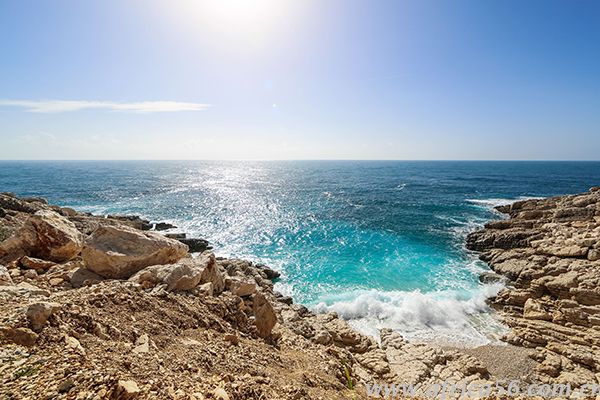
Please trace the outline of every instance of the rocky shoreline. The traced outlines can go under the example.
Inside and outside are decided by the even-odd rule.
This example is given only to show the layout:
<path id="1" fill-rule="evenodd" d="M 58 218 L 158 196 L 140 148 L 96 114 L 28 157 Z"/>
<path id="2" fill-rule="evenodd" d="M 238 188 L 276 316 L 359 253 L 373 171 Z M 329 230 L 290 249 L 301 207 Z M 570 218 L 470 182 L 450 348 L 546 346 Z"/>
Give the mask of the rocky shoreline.
<path id="1" fill-rule="evenodd" d="M 496 208 L 501 212 L 508 215 L 508 219 L 488 223 L 483 230 L 470 234 L 467 239 L 467 248 L 482 253 L 481 257 L 497 275 L 486 275 L 485 279 L 506 279 L 506 287 L 490 302 L 501 314 L 505 323 L 512 329 L 505 339 L 508 343 L 535 350 L 533 357 L 538 363 L 535 368 L 533 379 L 545 383 L 570 383 L 574 386 L 600 382 L 600 187 L 596 187 L 583 194 L 522 201 Z"/>
<path id="2" fill-rule="evenodd" d="M 135 217 L 100 217 L 50 205 L 43 199 L 21 199 L 9 194 L 0 194 L 0 394 L 3 398 L 146 399 L 331 399 L 366 398 L 366 383 L 430 384 L 435 383 L 466 383 L 491 384 L 508 376 L 493 363 L 529 360 L 527 353 L 512 346 L 497 346 L 467 351 L 405 341 L 399 333 L 382 329 L 379 342 L 355 331 L 334 313 L 315 314 L 274 291 L 272 281 L 278 277 L 275 270 L 243 260 L 217 258 L 207 247 L 196 257 L 180 237 L 149 231 L 149 222 Z M 599 245 L 600 190 L 588 194 L 514 204 L 505 210 L 512 219 L 490 223 L 484 231 L 470 234 L 467 247 L 479 251 L 495 272 L 509 278 L 509 285 L 492 302 L 513 329 L 507 340 L 515 345 L 534 348 L 535 377 L 543 381 L 597 382 L 598 363 L 598 260 L 592 260 Z M 566 256 L 544 255 L 565 247 Z M 533 379 L 525 373 L 518 379 Z"/>

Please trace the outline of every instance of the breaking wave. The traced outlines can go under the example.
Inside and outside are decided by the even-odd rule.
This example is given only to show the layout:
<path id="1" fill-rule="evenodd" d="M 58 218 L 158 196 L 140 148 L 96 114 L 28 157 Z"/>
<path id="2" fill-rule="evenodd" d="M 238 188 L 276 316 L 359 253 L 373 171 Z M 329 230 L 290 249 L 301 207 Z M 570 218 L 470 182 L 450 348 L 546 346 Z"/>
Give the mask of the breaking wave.
<path id="1" fill-rule="evenodd" d="M 471 347 L 487 344 L 498 338 L 505 332 L 505 328 L 496 318 L 486 303 L 486 299 L 495 295 L 503 287 L 499 284 L 481 285 L 481 286 L 468 291 L 460 291 L 450 290 L 424 293 L 420 291 L 393 291 L 385 292 L 371 290 L 352 292 L 341 295 L 333 295 L 313 308 L 318 312 L 335 312 L 362 333 L 377 337 L 381 328 L 390 328 L 400 332 L 407 340 L 431 342 L 456 346 Z"/>

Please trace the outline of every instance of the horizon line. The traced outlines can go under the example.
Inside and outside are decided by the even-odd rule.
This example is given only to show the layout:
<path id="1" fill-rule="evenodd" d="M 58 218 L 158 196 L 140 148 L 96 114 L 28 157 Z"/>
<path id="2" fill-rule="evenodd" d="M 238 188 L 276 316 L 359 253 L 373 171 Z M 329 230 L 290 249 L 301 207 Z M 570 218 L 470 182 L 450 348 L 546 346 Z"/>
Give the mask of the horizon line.
<path id="1" fill-rule="evenodd" d="M 322 161 L 372 162 L 600 162 L 600 159 L 352 159 L 348 158 L 314 159 L 304 159 L 300 158 L 296 159 L 206 159 L 110 159 L 105 159 L 0 159 L 0 162 L 49 162 L 53 161 L 66 162 L 88 162 L 113 161 L 146 162 L 151 161 L 174 162 L 211 161 L 226 161 L 249 162 L 273 162 L 296 161 L 312 161 L 317 162 Z"/>

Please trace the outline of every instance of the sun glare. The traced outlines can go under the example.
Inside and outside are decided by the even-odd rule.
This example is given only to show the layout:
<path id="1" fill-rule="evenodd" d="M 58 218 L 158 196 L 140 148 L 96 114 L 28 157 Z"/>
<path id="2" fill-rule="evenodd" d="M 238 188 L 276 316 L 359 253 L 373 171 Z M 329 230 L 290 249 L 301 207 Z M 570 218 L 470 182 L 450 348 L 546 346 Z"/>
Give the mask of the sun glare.
<path id="1" fill-rule="evenodd" d="M 285 0 L 184 0 L 184 5 L 180 11 L 188 18 L 192 18 L 195 25 L 203 31 L 218 39 L 232 41 L 244 45 L 259 45 L 267 41 L 272 35 L 276 35 L 278 28 L 284 25 L 289 15 L 289 2 Z"/>

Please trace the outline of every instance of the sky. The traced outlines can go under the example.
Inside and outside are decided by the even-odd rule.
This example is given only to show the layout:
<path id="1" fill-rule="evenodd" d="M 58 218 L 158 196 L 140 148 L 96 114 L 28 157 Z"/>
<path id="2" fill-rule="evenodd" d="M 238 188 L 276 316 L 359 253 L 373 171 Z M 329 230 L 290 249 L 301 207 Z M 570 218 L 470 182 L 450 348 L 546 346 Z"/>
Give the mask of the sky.
<path id="1" fill-rule="evenodd" d="M 543 159 L 600 160 L 600 1 L 594 0 L 109 0 L 0 0 L 0 159 Z"/>

